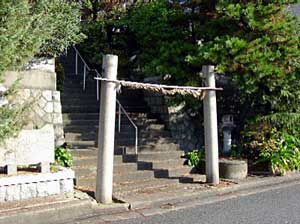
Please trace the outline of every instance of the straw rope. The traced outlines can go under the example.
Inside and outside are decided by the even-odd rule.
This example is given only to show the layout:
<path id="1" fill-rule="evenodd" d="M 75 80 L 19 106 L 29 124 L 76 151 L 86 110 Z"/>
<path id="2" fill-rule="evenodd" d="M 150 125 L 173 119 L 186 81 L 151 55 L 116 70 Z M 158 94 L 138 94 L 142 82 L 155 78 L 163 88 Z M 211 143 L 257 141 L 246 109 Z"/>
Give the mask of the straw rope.
<path id="1" fill-rule="evenodd" d="M 203 99 L 205 95 L 206 92 L 210 90 L 222 90 L 222 88 L 203 87 L 183 86 L 173 86 L 156 84 L 144 83 L 135 82 L 122 80 L 114 80 L 98 77 L 97 76 L 96 80 L 98 80 L 117 83 L 119 85 L 132 89 L 141 89 L 149 91 L 158 92 L 164 95 L 173 95 L 178 94 L 186 96 L 186 95 L 190 95 L 196 98 Z"/>

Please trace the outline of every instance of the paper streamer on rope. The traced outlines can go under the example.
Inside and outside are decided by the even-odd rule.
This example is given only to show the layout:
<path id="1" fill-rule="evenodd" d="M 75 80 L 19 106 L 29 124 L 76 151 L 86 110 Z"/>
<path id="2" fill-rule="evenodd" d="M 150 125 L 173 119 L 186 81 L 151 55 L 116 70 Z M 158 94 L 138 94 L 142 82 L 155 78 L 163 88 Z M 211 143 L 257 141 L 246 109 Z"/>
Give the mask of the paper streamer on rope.
<path id="1" fill-rule="evenodd" d="M 216 88 L 202 87 L 182 86 L 172 86 L 156 84 L 144 83 L 135 82 L 120 80 L 112 80 L 98 77 L 94 79 L 104 81 L 117 83 L 119 85 L 132 89 L 142 89 L 144 90 L 158 92 L 164 95 L 173 95 L 178 94 L 186 96 L 186 95 L 190 95 L 196 98 L 203 99 L 207 90 L 222 90 L 222 88 Z"/>

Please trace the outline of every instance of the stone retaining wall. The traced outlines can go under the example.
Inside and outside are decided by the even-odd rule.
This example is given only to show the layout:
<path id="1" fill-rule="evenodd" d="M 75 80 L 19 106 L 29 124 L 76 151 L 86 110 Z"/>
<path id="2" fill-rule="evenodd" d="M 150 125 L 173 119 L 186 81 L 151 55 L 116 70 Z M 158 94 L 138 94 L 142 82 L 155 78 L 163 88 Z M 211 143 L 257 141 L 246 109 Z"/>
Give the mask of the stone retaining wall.
<path id="1" fill-rule="evenodd" d="M 16 97 L 17 101 L 23 104 L 29 103 L 30 105 L 29 111 L 27 113 L 27 123 L 24 129 L 27 130 L 38 129 L 48 124 L 52 124 L 54 128 L 55 138 L 55 145 L 59 146 L 64 143 L 63 121 L 62 116 L 62 109 L 60 99 L 60 92 L 51 90 L 31 89 L 20 89 Z"/>
<path id="2" fill-rule="evenodd" d="M 0 202 L 13 201 L 23 200 L 38 197 L 43 197 L 52 195 L 65 194 L 69 196 L 73 193 L 73 187 L 74 171 L 68 169 L 62 168 L 62 170 L 55 173 L 42 173 L 12 176 L 0 178 Z"/>
<path id="3" fill-rule="evenodd" d="M 166 125 L 168 129 L 170 129 L 172 136 L 179 145 L 180 145 L 181 149 L 187 152 L 192 150 L 203 146 L 204 139 L 203 134 L 204 131 L 199 120 L 196 118 L 191 116 L 185 109 L 183 104 L 176 106 L 172 106 L 168 105 L 168 98 L 158 93 L 151 92 L 145 91 L 144 94 L 144 98 L 150 108 L 152 113 L 157 114 Z"/>

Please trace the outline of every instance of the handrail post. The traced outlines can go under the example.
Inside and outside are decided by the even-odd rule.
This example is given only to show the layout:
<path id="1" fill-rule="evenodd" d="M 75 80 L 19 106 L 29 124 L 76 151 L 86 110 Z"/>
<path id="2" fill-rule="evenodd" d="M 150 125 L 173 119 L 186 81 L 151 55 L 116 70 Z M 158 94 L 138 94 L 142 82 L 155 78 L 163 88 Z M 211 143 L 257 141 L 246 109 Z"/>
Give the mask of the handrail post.
<path id="1" fill-rule="evenodd" d="M 118 130 L 119 134 L 121 130 L 121 108 L 119 102 L 118 104 Z"/>
<path id="2" fill-rule="evenodd" d="M 136 136 L 135 141 L 135 155 L 139 154 L 138 153 L 138 130 L 139 129 L 135 128 L 135 138 Z"/>
<path id="3" fill-rule="evenodd" d="M 78 75 L 78 54 L 76 50 L 75 61 L 75 74 Z"/>
<path id="4" fill-rule="evenodd" d="M 219 184 L 219 171 L 218 148 L 218 140 L 217 117 L 216 90 L 207 90 L 204 99 L 204 125 L 205 137 L 206 171 L 206 181 L 210 184 L 215 185 Z M 206 65 L 208 66 L 203 66 L 203 72 L 206 77 L 206 86 L 211 87 L 215 87 L 215 81 L 214 66 L 210 66 Z"/>
<path id="5" fill-rule="evenodd" d="M 97 101 L 99 101 L 99 80 L 97 80 L 96 87 L 96 88 L 97 94 L 96 92 L 97 97 Z"/>
<path id="6" fill-rule="evenodd" d="M 85 92 L 86 82 L 86 65 L 84 62 L 84 71 L 83 84 L 83 89 Z"/>

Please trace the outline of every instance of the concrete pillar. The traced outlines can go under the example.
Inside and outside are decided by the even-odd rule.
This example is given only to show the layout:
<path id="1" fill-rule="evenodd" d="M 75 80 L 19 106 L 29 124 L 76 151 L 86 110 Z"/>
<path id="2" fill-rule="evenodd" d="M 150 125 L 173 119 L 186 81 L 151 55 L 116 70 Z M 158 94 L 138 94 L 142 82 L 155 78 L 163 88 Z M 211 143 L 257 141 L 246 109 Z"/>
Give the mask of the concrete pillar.
<path id="1" fill-rule="evenodd" d="M 204 119 L 205 141 L 206 163 L 206 176 L 207 182 L 213 185 L 219 184 L 219 176 L 218 141 L 217 117 L 216 91 L 215 90 L 208 90 L 204 98 Z M 215 83 L 214 66 L 203 66 L 203 72 L 206 78 L 206 87 L 215 87 Z"/>
<path id="2" fill-rule="evenodd" d="M 113 170 L 114 146 L 115 123 L 116 95 L 116 84 L 112 82 L 101 81 L 101 88 L 100 109 L 98 143 L 99 147 L 98 154 L 97 175 L 96 192 L 96 200 L 101 203 L 107 204 L 108 203 L 112 203 Z M 118 57 L 114 55 L 105 55 L 103 58 L 103 62 L 102 67 L 104 72 L 103 76 L 104 78 L 116 80 L 117 76 Z"/>

